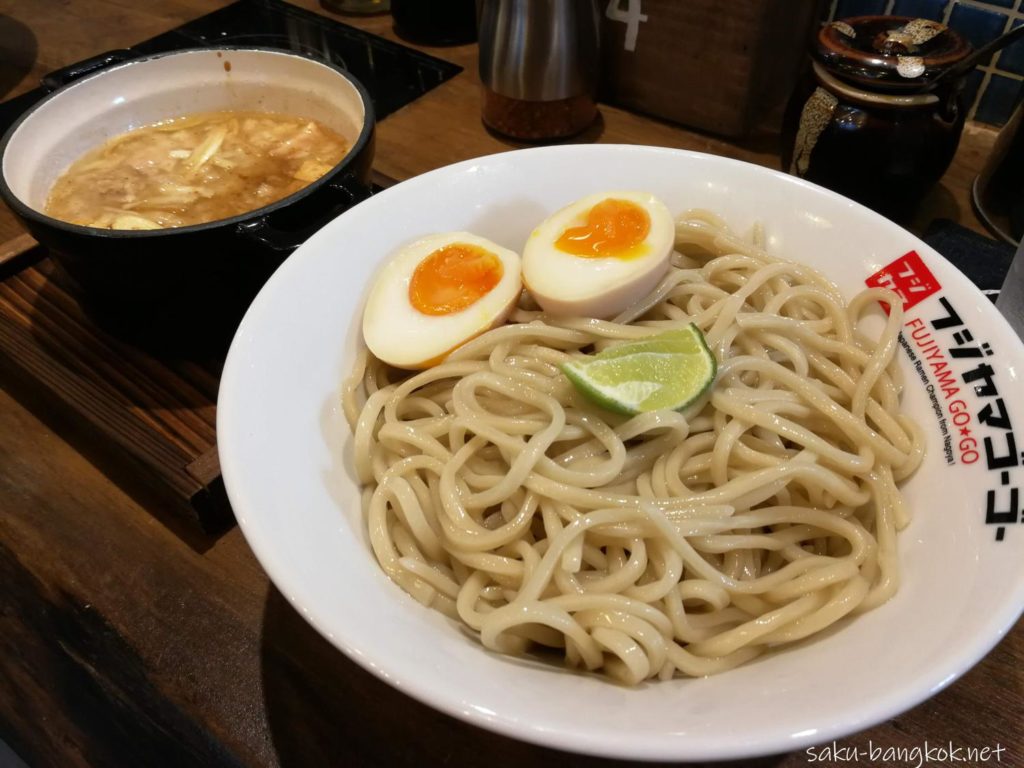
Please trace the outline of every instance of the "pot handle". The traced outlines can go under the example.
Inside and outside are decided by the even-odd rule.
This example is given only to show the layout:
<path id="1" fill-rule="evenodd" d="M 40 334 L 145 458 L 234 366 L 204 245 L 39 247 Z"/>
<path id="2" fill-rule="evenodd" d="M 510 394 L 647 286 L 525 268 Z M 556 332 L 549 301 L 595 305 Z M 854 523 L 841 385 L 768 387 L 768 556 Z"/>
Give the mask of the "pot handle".
<path id="1" fill-rule="evenodd" d="M 367 199 L 373 194 L 373 190 L 350 174 L 327 184 L 326 188 L 340 196 L 341 200 L 337 203 L 325 214 L 310 224 L 298 230 L 282 230 L 270 224 L 265 216 L 238 224 L 235 232 L 242 238 L 281 254 L 289 254 L 322 227 L 346 210 Z"/>
<path id="2" fill-rule="evenodd" d="M 92 73 L 108 67 L 138 57 L 135 53 L 127 49 L 118 49 L 103 53 L 49 73 L 42 78 L 41 84 L 48 91 L 53 91 L 73 81 Z"/>

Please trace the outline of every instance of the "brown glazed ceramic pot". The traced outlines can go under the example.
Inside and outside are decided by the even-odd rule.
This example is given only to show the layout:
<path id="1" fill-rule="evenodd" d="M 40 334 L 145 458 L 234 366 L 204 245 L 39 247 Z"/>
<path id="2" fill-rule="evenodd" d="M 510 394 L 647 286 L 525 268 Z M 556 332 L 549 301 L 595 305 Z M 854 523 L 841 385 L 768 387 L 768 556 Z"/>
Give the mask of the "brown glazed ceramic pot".
<path id="1" fill-rule="evenodd" d="M 909 218 L 921 199 L 946 171 L 955 153 L 964 124 L 963 75 L 934 84 L 936 78 L 971 52 L 971 45 L 956 32 L 937 21 L 893 16 L 862 16 L 824 24 L 812 45 L 809 70 L 790 100 L 783 127 L 783 169 L 852 198 L 897 221 Z"/>

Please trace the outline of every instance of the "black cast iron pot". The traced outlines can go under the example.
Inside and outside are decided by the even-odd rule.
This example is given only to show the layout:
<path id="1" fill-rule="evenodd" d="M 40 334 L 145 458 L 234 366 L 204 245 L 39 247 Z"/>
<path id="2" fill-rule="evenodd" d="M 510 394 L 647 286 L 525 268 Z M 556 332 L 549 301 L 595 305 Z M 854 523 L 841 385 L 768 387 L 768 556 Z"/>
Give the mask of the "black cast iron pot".
<path id="1" fill-rule="evenodd" d="M 290 252 L 325 223 L 369 194 L 369 173 L 373 157 L 375 121 L 372 104 L 364 87 L 345 71 L 303 55 L 275 49 L 224 47 L 185 50 L 122 62 L 62 86 L 32 108 L 6 133 L 0 146 L 0 196 L 71 278 L 86 309 L 107 329 L 138 344 L 169 353 L 208 353 L 225 347 L 243 313 L 263 283 Z M 44 214 L 47 192 L 61 172 L 84 152 L 121 133 L 171 117 L 214 110 L 260 110 L 316 119 L 348 138 L 352 150 L 327 174 L 303 189 L 268 206 L 233 217 L 199 225 L 152 231 L 109 230 L 70 224 Z"/>

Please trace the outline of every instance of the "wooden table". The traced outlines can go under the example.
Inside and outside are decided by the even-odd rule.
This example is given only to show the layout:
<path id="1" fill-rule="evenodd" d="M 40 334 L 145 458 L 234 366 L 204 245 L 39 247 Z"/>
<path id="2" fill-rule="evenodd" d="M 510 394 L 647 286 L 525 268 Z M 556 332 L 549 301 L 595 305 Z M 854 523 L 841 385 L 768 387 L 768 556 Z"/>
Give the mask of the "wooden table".
<path id="1" fill-rule="evenodd" d="M 433 711 L 392 690 L 339 653 L 310 628 L 271 585 L 236 527 L 218 536 L 205 536 L 173 513 L 166 500 L 98 443 L 88 428 L 56 411 L 37 391 L 0 368 L 0 720 L 0 737 L 32 766 L 210 765 L 223 766 L 409 765 L 578 766 L 624 764 L 563 754 L 495 736 Z M 133 44 L 225 4 L 224 0 L 166 0 L 156 4 L 127 0 L 0 0 L 0 97 L 8 98 L 34 86 L 41 74 L 100 52 Z M 981 663 L 937 696 L 901 716 L 842 741 L 843 747 L 952 745 L 1004 747 L 1001 765 L 1024 765 L 1024 743 L 1019 718 L 1024 699 L 1024 628 L 1019 624 Z M 475 46 L 425 50 L 463 66 L 466 71 L 380 123 L 375 169 L 398 181 L 445 164 L 510 148 L 480 126 Z M 777 137 L 769 129 L 734 143 L 605 106 L 600 121 L 582 140 L 650 144 L 699 150 L 777 166 Z M 992 131 L 970 126 L 955 162 L 912 226 L 919 230 L 941 215 L 980 231 L 966 193 L 992 142 Z M 388 16 L 344 19 L 387 38 L 394 38 Z M 22 232 L 7 211 L 0 211 L 0 250 Z M 761 765 L 798 766 L 810 762 L 807 754 L 798 752 L 757 761 Z M 315 10 L 312 0 L 297 3 Z"/>

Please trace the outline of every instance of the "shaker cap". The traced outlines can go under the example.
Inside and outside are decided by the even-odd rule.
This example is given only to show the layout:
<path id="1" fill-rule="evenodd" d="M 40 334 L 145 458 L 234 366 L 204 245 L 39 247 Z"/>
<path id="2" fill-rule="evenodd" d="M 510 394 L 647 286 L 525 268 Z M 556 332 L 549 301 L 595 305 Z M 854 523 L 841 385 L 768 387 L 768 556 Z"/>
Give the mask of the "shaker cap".
<path id="1" fill-rule="evenodd" d="M 912 89 L 924 85 L 970 53 L 972 48 L 969 42 L 954 30 L 940 22 L 928 19 L 898 16 L 860 16 L 837 20 L 823 25 L 813 47 L 814 57 L 832 73 L 842 79 L 871 87 L 895 90 Z"/>

